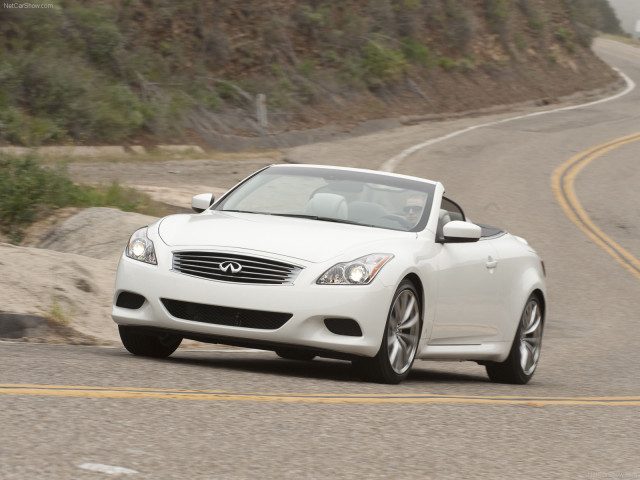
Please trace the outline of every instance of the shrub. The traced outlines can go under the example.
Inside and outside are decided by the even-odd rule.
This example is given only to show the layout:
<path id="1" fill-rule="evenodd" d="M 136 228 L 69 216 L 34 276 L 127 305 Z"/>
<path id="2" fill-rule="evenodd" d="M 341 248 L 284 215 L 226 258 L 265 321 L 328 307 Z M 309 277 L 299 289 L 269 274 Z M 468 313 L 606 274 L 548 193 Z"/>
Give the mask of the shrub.
<path id="1" fill-rule="evenodd" d="M 468 12 L 458 0 L 446 0 L 444 4 L 444 9 L 447 21 L 446 34 L 447 42 L 456 46 L 459 50 L 463 51 L 467 50 L 473 38 L 473 25 Z"/>
<path id="2" fill-rule="evenodd" d="M 525 16 L 528 24 L 530 28 L 535 34 L 539 36 L 543 35 L 546 26 L 546 22 L 538 6 L 531 0 L 518 0 L 518 6 Z"/>
<path id="3" fill-rule="evenodd" d="M 456 64 L 457 65 L 455 61 L 447 57 L 440 57 L 438 60 L 438 65 L 447 71 L 451 71 L 456 68 Z"/>
<path id="4" fill-rule="evenodd" d="M 575 52 L 575 44 L 573 43 L 574 33 L 571 31 L 561 26 L 559 26 L 556 30 L 555 34 L 556 38 L 560 41 L 569 52 Z"/>
<path id="5" fill-rule="evenodd" d="M 99 67 L 116 67 L 117 53 L 124 47 L 124 39 L 115 22 L 115 16 L 110 6 L 99 3 L 95 3 L 88 6 L 76 5 L 66 10 L 70 24 L 66 30 L 73 36 L 76 43 L 84 49 L 89 59 Z"/>
<path id="6" fill-rule="evenodd" d="M 29 157 L 22 159 L 0 156 L 0 229 L 9 236 L 12 241 L 19 241 L 22 235 L 22 228 L 35 220 L 40 210 L 50 208 L 56 208 L 72 204 L 79 194 L 79 189 L 66 177 L 62 171 L 49 171 L 42 169 L 34 157 Z"/>
<path id="7" fill-rule="evenodd" d="M 469 73 L 475 70 L 475 64 L 473 59 L 469 57 L 466 57 L 459 60 L 456 65 L 457 69 L 458 69 L 463 73 Z"/>
<path id="8" fill-rule="evenodd" d="M 485 9 L 487 18 L 491 31 L 502 36 L 506 35 L 506 30 L 510 12 L 508 2 L 511 0 L 485 0 Z"/>
<path id="9" fill-rule="evenodd" d="M 303 3 L 296 8 L 292 15 L 294 22 L 299 30 L 317 42 L 324 38 L 325 33 L 330 20 L 331 10 L 331 6 L 326 4 L 314 8 L 310 5 Z"/>
<path id="10" fill-rule="evenodd" d="M 395 36 L 397 30 L 395 16 L 390 0 L 367 0 L 366 7 L 367 16 L 371 18 L 373 22 L 373 31 L 385 34 L 391 36 Z"/>
<path id="11" fill-rule="evenodd" d="M 123 188 L 117 182 L 105 188 L 98 188 L 76 185 L 69 179 L 64 166 L 44 169 L 36 157 L 30 156 L 22 158 L 0 155 L 0 230 L 9 236 L 10 240 L 17 243 L 21 240 L 24 228 L 44 214 L 54 209 L 69 206 L 83 207 L 104 206 L 154 215 L 167 213 L 165 209 L 160 208 L 148 196 L 130 188 Z"/>
<path id="12" fill-rule="evenodd" d="M 409 62 L 426 67 L 432 67 L 438 63 L 427 46 L 410 38 L 402 38 L 401 45 L 402 53 Z"/>
<path id="13" fill-rule="evenodd" d="M 374 41 L 369 41 L 365 46 L 362 53 L 361 67 L 365 73 L 364 80 L 368 86 L 373 88 L 387 86 L 403 78 L 408 70 L 408 64 L 406 59 L 401 51 L 394 50 Z"/>
<path id="14" fill-rule="evenodd" d="M 89 136 L 105 142 L 112 143 L 124 140 L 144 124 L 145 119 L 140 102 L 137 97 L 128 86 L 121 84 L 116 84 L 97 89 L 92 89 L 88 96 L 88 108 L 86 112 Z"/>

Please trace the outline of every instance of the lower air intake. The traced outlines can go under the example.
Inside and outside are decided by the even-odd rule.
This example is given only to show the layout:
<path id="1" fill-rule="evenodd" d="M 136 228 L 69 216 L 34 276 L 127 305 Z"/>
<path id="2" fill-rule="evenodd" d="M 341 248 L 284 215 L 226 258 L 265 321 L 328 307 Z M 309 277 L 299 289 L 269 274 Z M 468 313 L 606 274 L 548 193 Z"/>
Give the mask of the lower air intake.
<path id="1" fill-rule="evenodd" d="M 347 336 L 352 336 L 357 337 L 362 336 L 362 331 L 360 326 L 355 320 L 346 318 L 327 318 L 323 321 L 328 330 L 335 334 Z"/>
<path id="2" fill-rule="evenodd" d="M 172 316 L 185 320 L 211 324 L 266 330 L 274 330 L 283 326 L 292 316 L 292 314 L 276 312 L 241 309 L 167 299 L 161 299 L 163 304 Z"/>
<path id="3" fill-rule="evenodd" d="M 139 309 L 143 305 L 145 301 L 145 297 L 141 295 L 132 292 L 124 291 L 118 295 L 116 302 L 116 306 L 129 309 Z"/>

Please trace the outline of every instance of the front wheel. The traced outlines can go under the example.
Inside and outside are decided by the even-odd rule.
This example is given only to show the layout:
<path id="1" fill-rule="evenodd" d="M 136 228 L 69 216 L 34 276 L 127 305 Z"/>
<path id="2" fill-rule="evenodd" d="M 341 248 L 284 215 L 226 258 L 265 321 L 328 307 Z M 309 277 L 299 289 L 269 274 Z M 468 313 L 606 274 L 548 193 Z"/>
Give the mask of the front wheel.
<path id="1" fill-rule="evenodd" d="M 503 363 L 486 363 L 486 371 L 491 381 L 500 383 L 517 384 L 526 384 L 532 377 L 537 366 L 540 354 L 544 321 L 541 303 L 537 295 L 531 295 L 528 300 L 521 316 L 517 332 L 508 357 Z"/>
<path id="2" fill-rule="evenodd" d="M 395 294 L 389 311 L 380 349 L 374 358 L 361 358 L 353 361 L 354 365 L 359 374 L 370 380 L 382 383 L 397 384 L 407 377 L 415 358 L 419 341 L 421 322 L 421 307 L 419 297 L 413 284 L 405 279 L 398 288 Z"/>
<path id="3" fill-rule="evenodd" d="M 178 347 L 182 341 L 182 337 L 170 333 L 160 334 L 143 334 L 138 332 L 130 327 L 119 325 L 119 332 L 122 343 L 129 352 L 135 355 L 159 358 L 164 358 L 170 356 Z"/>

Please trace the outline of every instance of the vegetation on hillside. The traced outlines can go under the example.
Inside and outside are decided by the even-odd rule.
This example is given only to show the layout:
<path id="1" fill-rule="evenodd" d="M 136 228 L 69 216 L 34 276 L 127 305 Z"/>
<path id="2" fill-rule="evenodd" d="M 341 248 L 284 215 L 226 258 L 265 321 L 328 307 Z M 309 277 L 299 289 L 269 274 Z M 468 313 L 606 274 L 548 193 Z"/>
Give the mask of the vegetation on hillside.
<path id="1" fill-rule="evenodd" d="M 246 116 L 254 107 L 256 93 L 268 94 L 271 121 L 284 127 L 296 116 L 329 101 L 339 110 L 349 96 L 363 92 L 387 101 L 397 94 L 398 85 L 407 86 L 433 106 L 433 101 L 421 89 L 439 75 L 465 74 L 480 70 L 494 74 L 509 65 L 532 63 L 558 63 L 562 56 L 579 58 L 590 45 L 595 29 L 618 32 L 620 26 L 606 0 L 353 0 L 337 2 L 281 0 L 112 0 L 92 3 L 78 0 L 47 0 L 53 9 L 2 8 L 0 22 L 0 144 L 37 145 L 56 143 L 116 143 L 141 134 L 178 140 L 197 128 L 230 131 L 228 118 Z"/>

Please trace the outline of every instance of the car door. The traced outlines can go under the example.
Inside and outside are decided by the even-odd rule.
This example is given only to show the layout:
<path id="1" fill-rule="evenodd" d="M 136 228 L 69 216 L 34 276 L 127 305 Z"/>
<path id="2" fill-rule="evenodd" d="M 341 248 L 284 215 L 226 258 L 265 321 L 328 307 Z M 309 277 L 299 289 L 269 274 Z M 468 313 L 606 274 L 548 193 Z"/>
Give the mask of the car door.
<path id="1" fill-rule="evenodd" d="M 475 242 L 455 243 L 444 243 L 441 232 L 442 226 L 452 219 L 465 220 L 464 214 L 458 205 L 447 199 L 443 199 L 438 228 L 439 243 L 436 255 L 436 282 L 437 286 L 435 315 L 429 344 L 478 344 L 497 339 L 499 333 L 495 322 L 500 318 L 499 287 L 500 274 L 498 266 L 499 259 L 491 241 L 481 239 Z"/>

